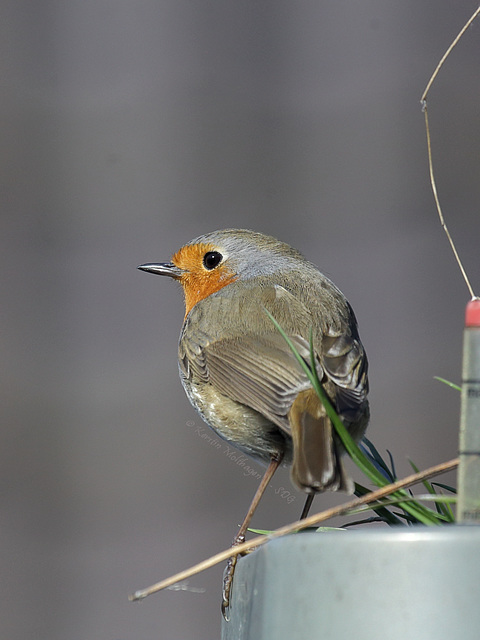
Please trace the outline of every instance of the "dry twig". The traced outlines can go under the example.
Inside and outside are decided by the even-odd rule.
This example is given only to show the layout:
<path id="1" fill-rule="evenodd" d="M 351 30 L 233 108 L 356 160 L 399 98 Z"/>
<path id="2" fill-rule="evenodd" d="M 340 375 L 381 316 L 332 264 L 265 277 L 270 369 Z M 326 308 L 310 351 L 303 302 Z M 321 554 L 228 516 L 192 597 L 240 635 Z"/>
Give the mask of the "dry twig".
<path id="1" fill-rule="evenodd" d="M 445 53 L 442 57 L 430 79 L 422 95 L 421 100 L 422 108 L 424 112 L 425 120 L 430 181 L 441 225 L 446 235 L 454 255 L 470 294 L 472 300 L 478 299 L 474 292 L 455 245 L 444 219 L 437 190 L 433 167 L 430 132 L 428 116 L 427 101 L 427 95 L 435 79 L 446 60 L 466 31 L 476 18 L 480 12 L 479 6 L 460 31 Z"/>
<path id="2" fill-rule="evenodd" d="M 265 536 L 258 536 L 239 545 L 227 549 L 191 567 L 149 587 L 137 591 L 128 598 L 132 601 L 141 600 L 152 594 L 167 588 L 226 560 L 230 557 L 244 553 L 260 546 L 271 540 L 318 524 L 335 516 L 343 515 L 349 511 L 376 501 L 389 495 L 400 489 L 404 489 L 428 479 L 456 468 L 458 464 L 458 459 L 454 459 L 447 462 L 437 465 L 371 492 L 360 498 L 356 498 L 343 504 L 313 515 L 303 520 L 294 522 L 278 529 Z"/>

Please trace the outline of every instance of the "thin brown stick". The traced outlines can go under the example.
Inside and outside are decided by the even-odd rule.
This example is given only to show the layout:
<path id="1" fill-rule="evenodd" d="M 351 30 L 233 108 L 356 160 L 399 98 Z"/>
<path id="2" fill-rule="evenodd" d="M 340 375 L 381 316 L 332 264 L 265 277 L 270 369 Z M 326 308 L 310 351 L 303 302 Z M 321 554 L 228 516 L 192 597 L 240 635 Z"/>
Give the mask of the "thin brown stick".
<path id="1" fill-rule="evenodd" d="M 445 233 L 463 277 L 469 291 L 470 296 L 472 300 L 477 299 L 475 295 L 469 279 L 448 228 L 445 222 L 438 195 L 434 173 L 431 148 L 431 141 L 427 107 L 425 101 L 424 106 L 424 111 L 426 131 L 429 169 L 430 179 L 433 194 L 440 222 L 441 225 Z"/>
<path id="2" fill-rule="evenodd" d="M 313 515 L 303 520 L 294 522 L 278 529 L 266 536 L 258 536 L 237 546 L 229 548 L 191 567 L 149 587 L 138 591 L 129 596 L 129 600 L 134 601 L 141 600 L 148 596 L 171 586 L 226 560 L 233 555 L 238 555 L 258 547 L 275 538 L 315 525 L 332 517 L 342 515 L 351 510 L 378 500 L 400 489 L 404 489 L 428 479 L 456 468 L 458 464 L 458 458 L 437 465 L 376 490 L 361 497 L 349 501 L 343 504 Z"/>
<path id="3" fill-rule="evenodd" d="M 428 83 L 421 98 L 421 102 L 423 103 L 427 100 L 427 95 L 435 79 L 443 65 L 446 60 L 454 48 L 462 37 L 466 31 L 476 18 L 480 12 L 480 5 L 472 15 L 460 31 L 456 37 L 448 48 L 438 64 Z"/>
<path id="4" fill-rule="evenodd" d="M 460 269 L 472 300 L 478 299 L 474 292 L 455 245 L 444 219 L 439 199 L 434 175 L 431 146 L 430 128 L 429 127 L 427 103 L 427 95 L 434 81 L 446 60 L 465 32 L 480 13 L 480 5 L 466 23 L 448 48 L 442 57 L 430 79 L 421 97 L 421 102 L 424 113 L 427 141 L 428 158 L 430 179 L 432 189 L 441 225 L 446 235 L 454 255 L 456 261 Z"/>

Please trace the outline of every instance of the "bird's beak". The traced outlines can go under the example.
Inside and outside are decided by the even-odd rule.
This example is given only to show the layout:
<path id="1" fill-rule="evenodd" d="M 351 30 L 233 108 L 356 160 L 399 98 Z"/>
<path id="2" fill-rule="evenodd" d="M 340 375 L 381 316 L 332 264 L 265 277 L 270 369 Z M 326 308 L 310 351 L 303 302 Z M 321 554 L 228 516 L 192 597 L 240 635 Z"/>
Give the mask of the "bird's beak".
<path id="1" fill-rule="evenodd" d="M 137 268 L 146 272 L 152 273 L 157 275 L 161 275 L 168 276 L 172 278 L 176 279 L 180 279 L 184 271 L 172 263 L 149 263 L 138 266 Z"/>

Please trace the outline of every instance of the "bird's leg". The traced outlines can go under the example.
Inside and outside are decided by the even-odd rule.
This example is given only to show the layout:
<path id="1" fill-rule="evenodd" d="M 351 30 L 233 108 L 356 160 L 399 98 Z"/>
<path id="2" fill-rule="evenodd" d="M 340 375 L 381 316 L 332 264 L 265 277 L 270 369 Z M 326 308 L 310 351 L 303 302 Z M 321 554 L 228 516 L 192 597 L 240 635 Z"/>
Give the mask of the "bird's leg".
<path id="1" fill-rule="evenodd" d="M 245 541 L 245 535 L 254 513 L 259 503 L 275 472 L 281 463 L 283 456 L 282 454 L 272 458 L 251 503 L 243 522 L 239 530 L 232 543 L 232 547 L 236 546 Z M 227 612 L 230 600 L 230 594 L 232 586 L 234 574 L 238 556 L 232 556 L 229 559 L 225 568 L 223 578 L 222 601 L 222 614 L 228 622 Z"/>
<path id="2" fill-rule="evenodd" d="M 305 519 L 308 515 L 311 506 L 314 498 L 315 497 L 315 493 L 313 492 L 308 494 L 301 514 L 300 519 L 301 520 Z"/>

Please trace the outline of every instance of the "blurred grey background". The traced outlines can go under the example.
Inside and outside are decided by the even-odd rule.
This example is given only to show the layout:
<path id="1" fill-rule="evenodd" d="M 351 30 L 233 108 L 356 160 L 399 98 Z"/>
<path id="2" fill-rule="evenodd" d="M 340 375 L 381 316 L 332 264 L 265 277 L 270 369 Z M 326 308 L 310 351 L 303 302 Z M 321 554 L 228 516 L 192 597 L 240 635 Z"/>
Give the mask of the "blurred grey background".
<path id="1" fill-rule="evenodd" d="M 134 605 L 126 595 L 195 563 L 229 544 L 258 484 L 225 448 L 202 437 L 206 430 L 185 397 L 177 376 L 176 347 L 183 316 L 182 296 L 173 283 L 136 271 L 138 263 L 167 260 L 183 243 L 204 232 L 236 225 L 270 233 L 297 247 L 335 281 L 353 304 L 370 361 L 372 418 L 369 434 L 381 451 L 392 450 L 400 475 L 409 472 L 408 456 L 421 468 L 456 456 L 459 394 L 432 379 L 435 374 L 459 382 L 463 316 L 468 294 L 439 225 L 428 178 L 424 123 L 418 100 L 439 59 L 477 4 L 468 0 L 216 2 L 97 0 L 39 2 L 19 0 L 0 3 L 1 137 L 1 313 L 2 379 L 0 636 L 15 639 L 211 640 L 220 636 L 220 566 L 190 580 L 189 587 L 206 591 L 168 591 Z M 475 23 L 451 57 L 431 91 L 429 104 L 437 179 L 444 212 L 477 292 L 480 220 L 479 28 Z M 275 478 L 252 524 L 272 529 L 298 517 L 304 498 L 292 489 L 286 470 Z M 340 502 L 341 495 L 317 497 L 316 509 Z"/>

